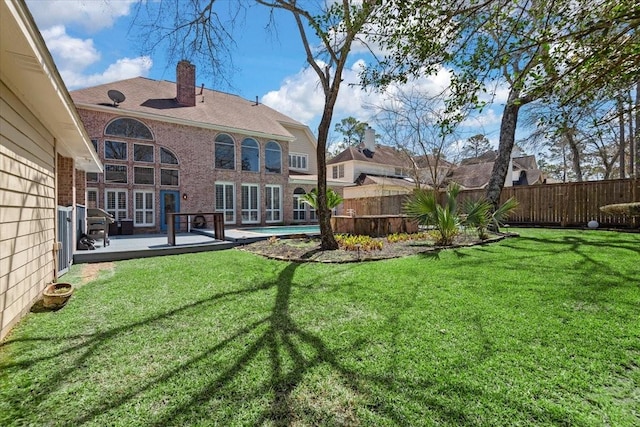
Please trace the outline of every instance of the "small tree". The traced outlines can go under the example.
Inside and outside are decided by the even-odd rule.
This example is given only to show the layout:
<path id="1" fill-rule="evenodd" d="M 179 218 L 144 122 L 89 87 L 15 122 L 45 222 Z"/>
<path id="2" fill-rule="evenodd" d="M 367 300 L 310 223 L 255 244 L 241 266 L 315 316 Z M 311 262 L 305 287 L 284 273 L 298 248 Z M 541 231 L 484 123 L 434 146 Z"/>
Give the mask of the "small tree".
<path id="1" fill-rule="evenodd" d="M 469 138 L 463 146 L 462 155 L 464 158 L 477 157 L 492 149 L 490 141 L 482 134 L 478 134 Z"/>

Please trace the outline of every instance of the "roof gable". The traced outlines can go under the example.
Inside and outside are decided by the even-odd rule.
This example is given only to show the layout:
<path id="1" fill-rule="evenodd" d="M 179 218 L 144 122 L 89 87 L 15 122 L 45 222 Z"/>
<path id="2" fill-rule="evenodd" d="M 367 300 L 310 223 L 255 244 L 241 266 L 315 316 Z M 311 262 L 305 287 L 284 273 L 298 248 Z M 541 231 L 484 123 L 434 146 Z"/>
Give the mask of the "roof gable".
<path id="1" fill-rule="evenodd" d="M 398 150 L 392 147 L 381 145 L 377 145 L 375 151 L 371 151 L 365 148 L 363 144 L 359 144 L 361 145 L 348 147 L 336 156 L 328 161 L 327 160 L 327 165 L 341 163 L 351 161 L 356 161 L 379 164 L 396 167 L 407 167 L 409 164 L 407 156 Z"/>

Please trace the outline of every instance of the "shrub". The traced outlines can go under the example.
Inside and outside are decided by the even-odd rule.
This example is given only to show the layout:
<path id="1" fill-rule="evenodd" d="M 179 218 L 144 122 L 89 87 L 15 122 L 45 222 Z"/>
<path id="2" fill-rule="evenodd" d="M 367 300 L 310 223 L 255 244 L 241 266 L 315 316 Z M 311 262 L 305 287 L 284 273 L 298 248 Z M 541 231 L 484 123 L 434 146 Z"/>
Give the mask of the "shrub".
<path id="1" fill-rule="evenodd" d="M 372 237 L 364 235 L 359 235 L 339 234 L 335 236 L 337 243 L 342 249 L 352 251 L 362 250 L 365 251 L 381 250 L 383 246 L 383 242 L 379 240 L 373 239 Z"/>
<path id="2" fill-rule="evenodd" d="M 437 194 L 435 190 L 416 190 L 412 198 L 405 204 L 404 209 L 408 216 L 416 220 L 419 224 L 427 226 L 433 226 L 437 232 L 436 243 L 440 245 L 447 246 L 451 245 L 455 236 L 459 234 L 461 224 L 457 212 L 457 207 L 456 198 L 461 188 L 456 184 L 449 186 L 446 193 L 446 204 L 440 205 L 437 201 Z"/>

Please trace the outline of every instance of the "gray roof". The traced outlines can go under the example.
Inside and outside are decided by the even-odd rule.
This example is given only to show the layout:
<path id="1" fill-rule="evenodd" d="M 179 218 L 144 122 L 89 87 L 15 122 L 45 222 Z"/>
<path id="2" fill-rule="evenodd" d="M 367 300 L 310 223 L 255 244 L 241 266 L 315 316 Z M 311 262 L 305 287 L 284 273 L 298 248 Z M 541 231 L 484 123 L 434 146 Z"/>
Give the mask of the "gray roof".
<path id="1" fill-rule="evenodd" d="M 362 145 L 356 146 L 350 146 L 335 157 L 327 161 L 328 165 L 351 161 L 357 161 L 387 165 L 401 167 L 409 167 L 409 161 L 406 155 L 400 151 L 392 147 L 381 145 L 376 145 L 375 151 L 370 151 Z"/>
<path id="2" fill-rule="evenodd" d="M 114 108 L 114 112 L 125 115 L 129 112 L 150 114 L 168 118 L 191 122 L 195 125 L 203 124 L 267 134 L 284 139 L 292 139 L 292 135 L 282 124 L 290 124 L 298 127 L 305 125 L 263 104 L 258 104 L 235 95 L 204 88 L 200 95 L 200 87 L 196 88 L 196 106 L 182 106 L 176 102 L 176 83 L 137 77 L 70 92 L 73 101 L 81 108 L 83 104 Z M 113 88 L 125 94 L 126 100 L 115 107 L 106 93 Z"/>

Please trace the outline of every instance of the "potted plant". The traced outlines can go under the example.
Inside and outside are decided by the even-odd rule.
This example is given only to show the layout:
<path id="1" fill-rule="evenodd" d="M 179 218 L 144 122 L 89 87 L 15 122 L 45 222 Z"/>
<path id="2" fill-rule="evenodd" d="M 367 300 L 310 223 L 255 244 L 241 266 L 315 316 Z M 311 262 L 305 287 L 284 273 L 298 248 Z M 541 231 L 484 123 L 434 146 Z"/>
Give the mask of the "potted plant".
<path id="1" fill-rule="evenodd" d="M 68 283 L 52 283 L 46 287 L 43 293 L 44 298 L 43 305 L 45 308 L 54 309 L 63 307 L 67 302 L 71 296 L 74 289 L 72 285 Z"/>

